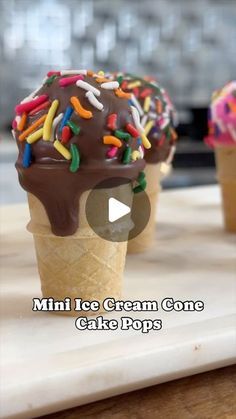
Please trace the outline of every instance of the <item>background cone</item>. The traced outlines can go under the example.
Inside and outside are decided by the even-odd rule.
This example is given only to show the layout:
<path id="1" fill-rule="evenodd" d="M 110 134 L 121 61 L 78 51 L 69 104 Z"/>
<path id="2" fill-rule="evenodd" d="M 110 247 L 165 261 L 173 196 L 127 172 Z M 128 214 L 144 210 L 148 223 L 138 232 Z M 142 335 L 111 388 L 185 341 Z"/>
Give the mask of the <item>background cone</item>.
<path id="1" fill-rule="evenodd" d="M 154 243 L 155 234 L 156 212 L 158 198 L 161 190 L 161 186 L 160 182 L 163 177 L 161 170 L 161 164 L 147 164 L 145 170 L 147 185 L 145 192 L 147 193 L 150 203 L 151 207 L 151 211 L 149 220 L 145 228 L 139 235 L 132 239 L 128 241 L 128 253 L 139 253 L 147 251 Z M 140 199 L 140 207 L 142 207 L 142 193 L 136 195 L 135 199 L 138 200 Z M 140 211 L 140 217 L 142 214 Z"/>
<path id="2" fill-rule="evenodd" d="M 218 180 L 221 186 L 222 203 L 224 218 L 225 229 L 230 232 L 236 233 L 236 146 L 217 146 L 215 149 L 215 153 L 217 169 L 217 174 Z"/>

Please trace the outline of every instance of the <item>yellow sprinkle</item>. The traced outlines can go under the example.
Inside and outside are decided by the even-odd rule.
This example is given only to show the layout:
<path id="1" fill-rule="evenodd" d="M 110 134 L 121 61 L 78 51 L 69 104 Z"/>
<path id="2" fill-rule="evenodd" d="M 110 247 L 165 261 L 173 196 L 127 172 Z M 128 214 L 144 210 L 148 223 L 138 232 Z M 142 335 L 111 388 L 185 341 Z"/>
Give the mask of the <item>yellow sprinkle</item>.
<path id="1" fill-rule="evenodd" d="M 103 73 L 105 72 L 101 70 L 97 73 L 98 75 L 103 77 L 105 73 Z"/>
<path id="2" fill-rule="evenodd" d="M 26 138 L 27 143 L 31 144 L 35 142 L 40 139 L 43 135 L 43 128 L 41 128 L 39 129 L 27 137 L 27 140 Z"/>
<path id="3" fill-rule="evenodd" d="M 141 136 L 143 146 L 147 149 L 150 149 L 151 148 L 151 144 L 145 134 L 146 133 L 142 133 Z"/>
<path id="4" fill-rule="evenodd" d="M 148 135 L 150 131 L 154 125 L 154 121 L 152 120 L 150 120 L 145 126 L 144 131 L 146 136 L 147 135 Z"/>
<path id="5" fill-rule="evenodd" d="M 135 150 L 132 152 L 132 160 L 135 161 L 139 159 L 140 159 L 141 156 L 139 151 Z"/>
<path id="6" fill-rule="evenodd" d="M 46 118 L 44 123 L 43 130 L 43 140 L 48 141 L 50 140 L 52 127 L 52 123 L 56 112 L 59 104 L 59 102 L 57 99 L 53 101 L 49 110 Z"/>
<path id="7" fill-rule="evenodd" d="M 71 159 L 71 155 L 70 151 L 57 140 L 55 140 L 55 142 L 53 144 L 56 149 L 59 153 L 65 157 L 65 159 L 69 160 Z"/>
<path id="8" fill-rule="evenodd" d="M 139 81 L 135 81 L 130 83 L 127 85 L 128 90 L 129 89 L 133 89 L 133 88 L 141 86 L 141 82 Z"/>
<path id="9" fill-rule="evenodd" d="M 148 95 L 145 99 L 143 108 L 144 110 L 144 112 L 148 112 L 150 107 L 151 101 L 151 97 L 149 96 Z"/>

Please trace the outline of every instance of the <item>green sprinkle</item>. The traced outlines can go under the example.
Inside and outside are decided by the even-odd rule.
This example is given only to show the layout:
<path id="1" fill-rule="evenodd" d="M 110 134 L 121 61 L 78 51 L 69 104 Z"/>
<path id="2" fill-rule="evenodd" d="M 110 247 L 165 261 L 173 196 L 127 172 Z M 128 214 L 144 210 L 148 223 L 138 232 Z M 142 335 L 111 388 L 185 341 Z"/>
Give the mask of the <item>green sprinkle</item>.
<path id="1" fill-rule="evenodd" d="M 132 136 L 128 133 L 120 130 L 116 130 L 115 132 L 115 136 L 120 139 L 123 140 L 128 141 L 131 137 Z"/>
<path id="2" fill-rule="evenodd" d="M 72 160 L 70 166 L 70 171 L 74 173 L 75 172 L 78 170 L 80 163 L 80 154 L 78 149 L 76 145 L 77 144 L 71 144 L 70 149 L 71 154 L 72 158 Z"/>
<path id="3" fill-rule="evenodd" d="M 133 192 L 136 193 L 138 193 L 144 191 L 146 189 L 147 183 L 145 178 L 145 174 L 144 172 L 140 172 L 138 177 L 137 182 L 140 184 L 134 188 L 133 187 Z"/>
<path id="4" fill-rule="evenodd" d="M 124 152 L 122 160 L 123 163 L 126 164 L 130 163 L 132 150 L 131 147 L 127 147 Z"/>
<path id="5" fill-rule="evenodd" d="M 123 80 L 123 76 L 121 75 L 117 77 L 117 81 L 119 84 L 120 85 L 121 84 Z"/>
<path id="6" fill-rule="evenodd" d="M 67 126 L 69 126 L 74 134 L 77 135 L 80 133 L 80 127 L 75 124 L 75 123 L 71 121 L 67 121 Z"/>
<path id="7" fill-rule="evenodd" d="M 144 172 L 140 172 L 137 180 L 138 183 L 142 183 L 145 179 L 145 173 Z"/>
<path id="8" fill-rule="evenodd" d="M 45 82 L 46 85 L 51 85 L 57 76 L 58 75 L 53 75 L 48 78 L 47 79 Z"/>
<path id="9" fill-rule="evenodd" d="M 171 132 L 170 125 L 168 125 L 164 131 L 166 136 L 166 139 L 169 140 L 170 140 L 171 136 Z"/>
<path id="10" fill-rule="evenodd" d="M 145 189 L 145 187 L 141 185 L 138 185 L 140 186 L 135 186 L 137 187 L 133 188 L 133 192 L 135 193 L 139 193 L 144 191 Z"/>

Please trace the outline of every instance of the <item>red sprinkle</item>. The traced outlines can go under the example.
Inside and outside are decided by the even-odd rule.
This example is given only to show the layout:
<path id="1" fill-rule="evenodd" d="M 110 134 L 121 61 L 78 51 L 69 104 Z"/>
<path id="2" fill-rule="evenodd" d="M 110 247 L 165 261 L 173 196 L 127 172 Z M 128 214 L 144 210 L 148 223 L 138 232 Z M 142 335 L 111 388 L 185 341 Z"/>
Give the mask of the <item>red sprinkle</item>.
<path id="1" fill-rule="evenodd" d="M 84 76 L 82 75 L 75 75 L 77 76 L 67 77 L 61 78 L 59 81 L 59 85 L 62 87 L 64 87 L 68 85 L 76 83 L 76 81 L 80 80 L 84 80 Z"/>
<path id="2" fill-rule="evenodd" d="M 36 107 L 44 102 L 48 99 L 48 95 L 45 94 L 40 96 L 39 97 L 28 102 L 22 103 L 16 106 L 15 108 L 15 112 L 18 114 L 22 114 L 23 112 L 27 112 L 31 111 L 31 110 L 36 108 Z"/>
<path id="3" fill-rule="evenodd" d="M 13 129 L 17 129 L 17 122 L 14 118 L 12 122 L 12 127 Z"/>
<path id="4" fill-rule="evenodd" d="M 140 94 L 140 98 L 144 98 L 148 96 L 152 93 L 152 90 L 148 88 L 144 89 Z"/>
<path id="5" fill-rule="evenodd" d="M 160 139 L 156 141 L 156 145 L 157 147 L 161 147 L 163 144 L 165 140 L 166 137 L 163 133 Z"/>
<path id="6" fill-rule="evenodd" d="M 107 123 L 107 127 L 112 130 L 116 130 L 117 128 L 117 124 L 116 126 L 117 120 L 117 114 L 110 114 L 108 117 Z"/>
<path id="7" fill-rule="evenodd" d="M 122 83 L 120 87 L 123 89 L 121 90 L 126 90 L 128 85 L 128 81 L 124 80 L 123 82 L 122 80 Z"/>
<path id="8" fill-rule="evenodd" d="M 69 126 L 64 126 L 62 130 L 62 136 L 61 143 L 64 144 L 68 143 L 69 139 L 70 141 L 71 135 L 71 130 Z"/>
<path id="9" fill-rule="evenodd" d="M 138 87 L 134 87 L 133 90 L 133 94 L 136 95 L 134 96 L 138 98 L 139 96 L 139 88 Z"/>
<path id="10" fill-rule="evenodd" d="M 44 102 L 40 105 L 38 106 L 34 109 L 29 112 L 29 115 L 33 115 L 42 110 L 43 109 L 47 108 L 51 103 L 50 101 L 46 101 Z"/>
<path id="11" fill-rule="evenodd" d="M 132 124 L 128 123 L 126 126 L 126 130 L 130 133 L 132 137 L 136 138 L 140 136 L 139 132 L 137 130 Z"/>
<path id="12" fill-rule="evenodd" d="M 107 152 L 107 157 L 112 158 L 116 156 L 118 149 L 118 147 L 114 146 L 112 146 Z"/>
<path id="13" fill-rule="evenodd" d="M 60 71 L 49 71 L 47 74 L 48 77 L 50 77 L 54 75 L 60 76 L 61 75 Z"/>

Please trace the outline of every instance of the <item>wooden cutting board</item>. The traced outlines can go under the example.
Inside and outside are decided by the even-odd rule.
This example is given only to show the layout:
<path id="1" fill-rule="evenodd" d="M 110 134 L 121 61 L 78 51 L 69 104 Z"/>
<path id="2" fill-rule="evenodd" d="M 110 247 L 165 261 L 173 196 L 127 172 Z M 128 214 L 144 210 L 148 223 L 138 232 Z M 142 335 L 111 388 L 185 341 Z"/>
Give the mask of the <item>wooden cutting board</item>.
<path id="1" fill-rule="evenodd" d="M 32 297 L 41 297 L 32 236 L 24 230 L 29 217 L 27 206 L 23 204 L 0 208 L 1 235 L 1 328 L 1 389 L 0 410 L 2 418 L 30 418 L 155 384 L 234 363 L 236 359 L 236 235 L 223 232 L 219 188 L 211 187 L 192 188 L 162 193 L 158 208 L 156 234 L 156 244 L 150 252 L 142 255 L 128 256 L 125 271 L 125 300 L 156 300 L 160 302 L 166 297 L 172 297 L 176 300 L 203 300 L 205 308 L 200 312 L 166 312 L 161 309 L 157 312 L 126 312 L 105 314 L 105 318 L 119 320 L 123 316 L 130 316 L 137 319 L 162 319 L 163 329 L 144 334 L 135 330 L 95 331 L 80 331 L 75 328 L 75 319 L 41 312 L 32 312 Z"/>

